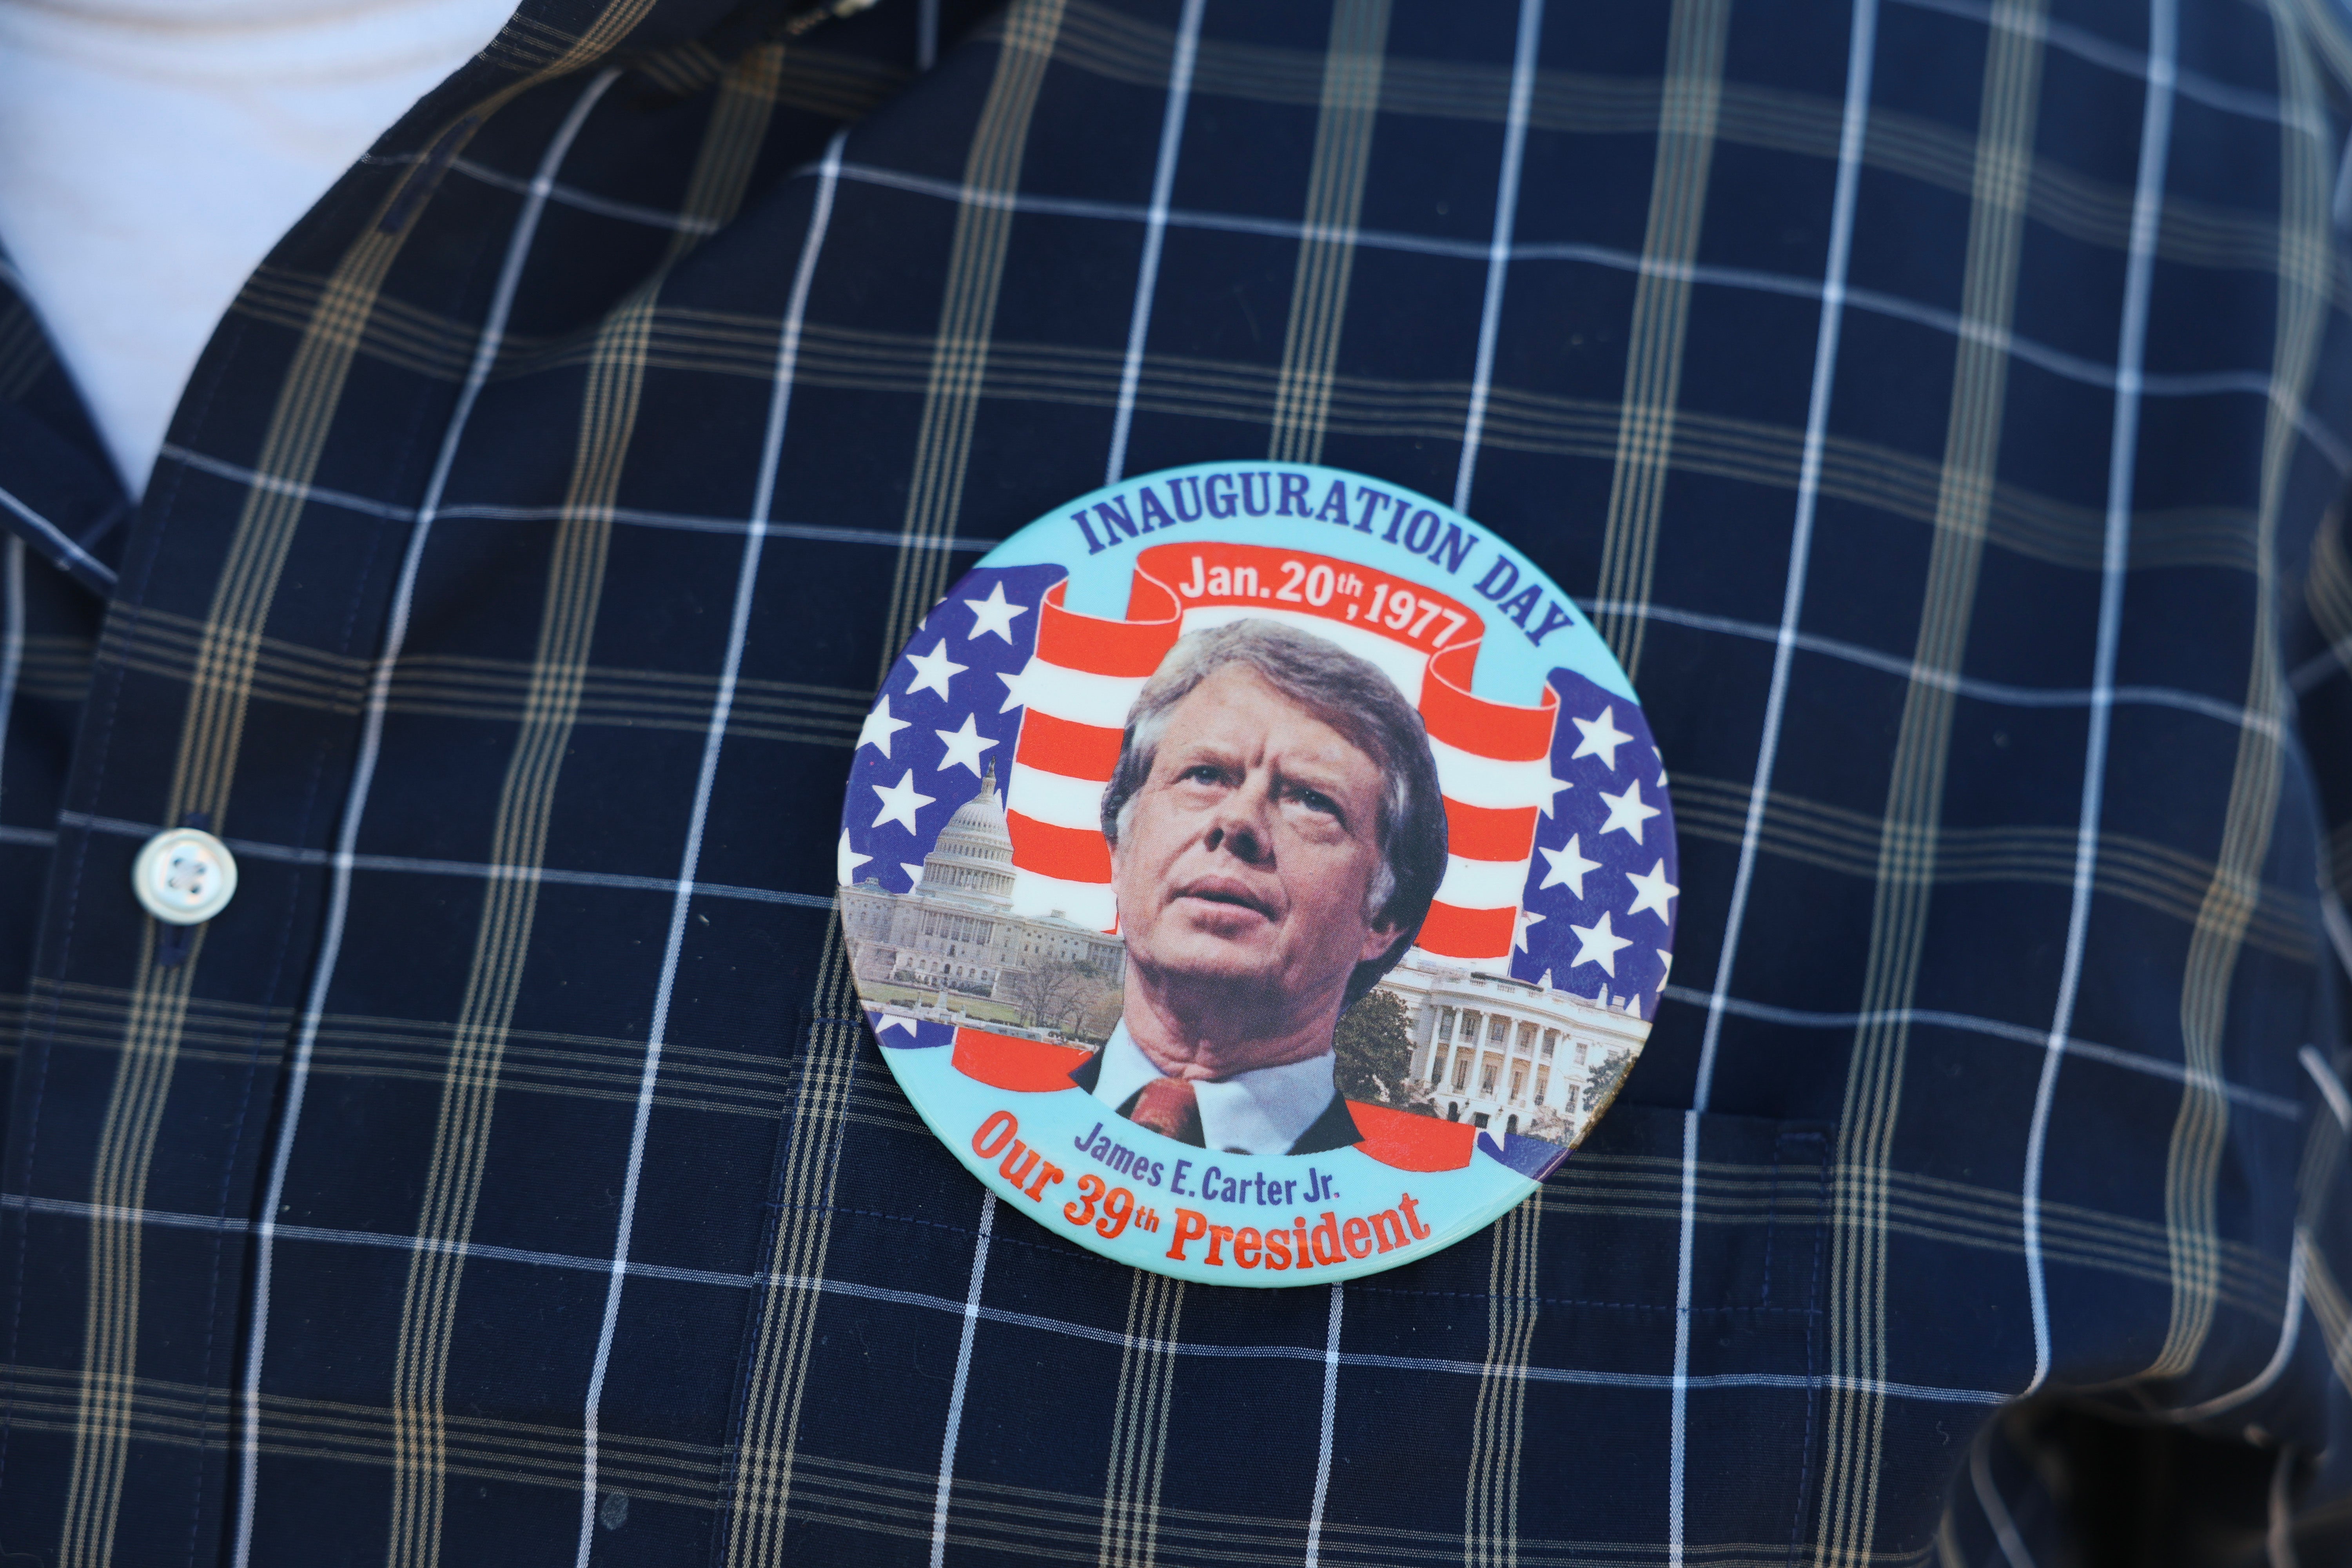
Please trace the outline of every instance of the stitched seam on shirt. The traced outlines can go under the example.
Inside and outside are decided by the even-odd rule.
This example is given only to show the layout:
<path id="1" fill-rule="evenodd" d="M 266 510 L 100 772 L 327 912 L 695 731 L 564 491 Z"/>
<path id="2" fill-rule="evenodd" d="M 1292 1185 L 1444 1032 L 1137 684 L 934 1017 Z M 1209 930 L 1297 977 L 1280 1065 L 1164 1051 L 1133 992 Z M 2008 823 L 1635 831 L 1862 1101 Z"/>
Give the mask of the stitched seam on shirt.
<path id="1" fill-rule="evenodd" d="M 732 1483 L 739 1471 L 757 1364 L 761 1326 L 768 1314 L 777 1283 L 773 1270 L 757 1271 L 744 1315 L 712 1500 L 715 1517 L 711 1536 L 714 1561 L 721 1560 L 715 1544 L 730 1540 L 736 1525 L 737 1489 Z M 758 1233 L 754 1260 L 773 1257 L 783 1209 L 790 1206 L 782 1197 L 789 1169 L 788 1152 L 794 1122 L 789 1111 L 781 1117 L 762 1205 L 764 1217 Z M 845 1022 L 844 1018 L 803 1006 L 793 1028 L 787 1032 L 783 1102 L 793 1106 L 801 1087 L 795 1081 L 814 1049 L 814 1030 L 819 1024 Z"/>
<path id="2" fill-rule="evenodd" d="M 1816 1199 L 1822 1217 L 1813 1225 L 1813 1265 L 1808 1283 L 1805 1373 L 1806 1407 L 1801 1470 L 1794 1509 L 1789 1563 L 1793 1566 L 1802 1548 L 1804 1523 L 1811 1496 L 1813 1469 L 1824 1437 L 1819 1416 L 1822 1383 L 1821 1351 L 1824 1330 L 1820 1305 L 1824 1258 L 1826 1254 L 1825 1223 L 1832 1187 L 1827 1136 L 1821 1134 L 1799 1134 L 1820 1139 L 1824 1150 L 1820 1164 Z"/>
<path id="3" fill-rule="evenodd" d="M 736 1374 L 744 1413 L 730 1439 L 733 1463 L 721 1478 L 720 1527 L 710 1537 L 712 1563 L 763 1563 L 774 1556 L 793 1504 L 803 1399 L 822 1291 L 766 1289 L 754 1314 L 748 1316 Z M 808 1194 L 813 1201 L 775 1205 L 776 1224 L 763 1227 L 758 1258 L 764 1279 L 825 1279 L 832 1238 L 829 1214 L 846 1133 L 841 1112 L 857 1089 L 860 1075 L 873 1070 L 857 1034 L 839 1025 L 816 1024 L 804 1029 L 805 1047 L 791 1078 L 790 1112 L 781 1121 L 772 1191 Z M 853 989 L 838 913 L 830 918 L 808 1007 L 810 1015 L 833 1017 Z M 826 1216 L 815 1225 L 794 1226 L 789 1219 L 794 1211 Z"/>

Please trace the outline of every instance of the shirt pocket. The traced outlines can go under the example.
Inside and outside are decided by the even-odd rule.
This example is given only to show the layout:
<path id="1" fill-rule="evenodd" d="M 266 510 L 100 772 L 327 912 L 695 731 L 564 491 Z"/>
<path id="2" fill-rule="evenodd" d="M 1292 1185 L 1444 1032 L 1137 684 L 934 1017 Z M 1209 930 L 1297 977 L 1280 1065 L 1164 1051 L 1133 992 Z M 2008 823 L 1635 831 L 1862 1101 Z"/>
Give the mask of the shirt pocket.
<path id="1" fill-rule="evenodd" d="M 1542 1268 L 1544 1291 L 1598 1304 L 1615 1303 L 1643 1310 L 1688 1305 L 1696 1318 L 1739 1313 L 1808 1316 L 1814 1310 L 1821 1271 L 1832 1130 L 1826 1123 L 1787 1121 L 1621 1103 L 1603 1116 L 1585 1142 L 1547 1182 L 1539 1198 L 1547 1236 Z M 1683 1295 L 1681 1257 L 1685 1225 L 1691 1235 L 1689 1290 Z"/>
<path id="2" fill-rule="evenodd" d="M 1453 1368 L 1455 1376 L 1412 1380 L 1423 1438 L 1467 1463 L 1470 1535 L 1510 1541 L 1522 1559 L 1554 1550 L 1571 1556 L 1601 1542 L 1654 1550 L 1674 1531 L 1688 1542 L 1797 1542 L 1818 1480 L 1824 1341 L 1821 1318 L 1830 1129 L 1826 1125 L 1678 1110 L 1619 1102 L 1540 1192 L 1485 1233 L 1423 1263 L 1349 1285 L 1349 1346 L 1370 1363 Z"/>

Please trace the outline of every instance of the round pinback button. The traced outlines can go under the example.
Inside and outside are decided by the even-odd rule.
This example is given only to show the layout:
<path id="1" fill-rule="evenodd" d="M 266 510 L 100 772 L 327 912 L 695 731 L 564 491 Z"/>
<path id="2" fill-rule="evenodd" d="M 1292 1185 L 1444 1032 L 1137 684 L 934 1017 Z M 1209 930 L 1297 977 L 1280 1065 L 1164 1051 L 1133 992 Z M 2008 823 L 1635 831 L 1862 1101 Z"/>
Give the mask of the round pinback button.
<path id="1" fill-rule="evenodd" d="M 1000 1199 L 1054 1232 L 1130 1266 L 1202 1282 L 1265 1287 L 1333 1282 L 1423 1258 L 1487 1226 L 1533 1193 L 1602 1114 L 1644 1043 L 1671 962 L 1679 872 L 1664 770 L 1628 679 L 1566 594 L 1523 554 L 1445 505 L 1367 476 L 1297 463 L 1213 463 L 1144 475 L 1068 502 L 992 550 L 918 627 L 860 730 L 838 842 L 839 905 L 857 989 L 887 1062 L 929 1126 Z"/>

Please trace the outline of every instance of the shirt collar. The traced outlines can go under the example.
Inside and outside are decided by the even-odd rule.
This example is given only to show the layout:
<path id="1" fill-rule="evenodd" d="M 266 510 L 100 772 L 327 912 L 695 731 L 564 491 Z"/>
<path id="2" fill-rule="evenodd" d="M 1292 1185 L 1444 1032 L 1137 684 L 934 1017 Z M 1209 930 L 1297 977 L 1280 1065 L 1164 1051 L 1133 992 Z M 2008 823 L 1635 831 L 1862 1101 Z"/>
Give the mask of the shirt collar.
<path id="1" fill-rule="evenodd" d="M 1328 1051 L 1301 1061 L 1239 1073 L 1223 1079 L 1196 1081 L 1195 1088 L 1205 1147 L 1215 1151 L 1259 1154 L 1286 1154 L 1328 1107 L 1335 1094 L 1335 1057 Z M 1147 1083 L 1164 1075 L 1136 1045 L 1121 1019 L 1105 1047 L 1093 1096 L 1116 1110 Z"/>

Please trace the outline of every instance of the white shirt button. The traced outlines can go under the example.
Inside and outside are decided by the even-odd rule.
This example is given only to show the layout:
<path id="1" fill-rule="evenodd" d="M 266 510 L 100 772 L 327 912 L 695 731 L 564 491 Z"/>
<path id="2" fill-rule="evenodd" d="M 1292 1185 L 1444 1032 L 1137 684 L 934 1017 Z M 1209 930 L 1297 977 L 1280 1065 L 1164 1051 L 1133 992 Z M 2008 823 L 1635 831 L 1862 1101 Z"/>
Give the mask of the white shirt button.
<path id="1" fill-rule="evenodd" d="M 234 857 L 223 842 L 208 833 L 189 827 L 159 832 L 142 847 L 132 870 L 133 891 L 142 906 L 157 920 L 173 925 L 194 925 L 212 919 L 229 904 L 236 889 L 237 873 Z"/>

